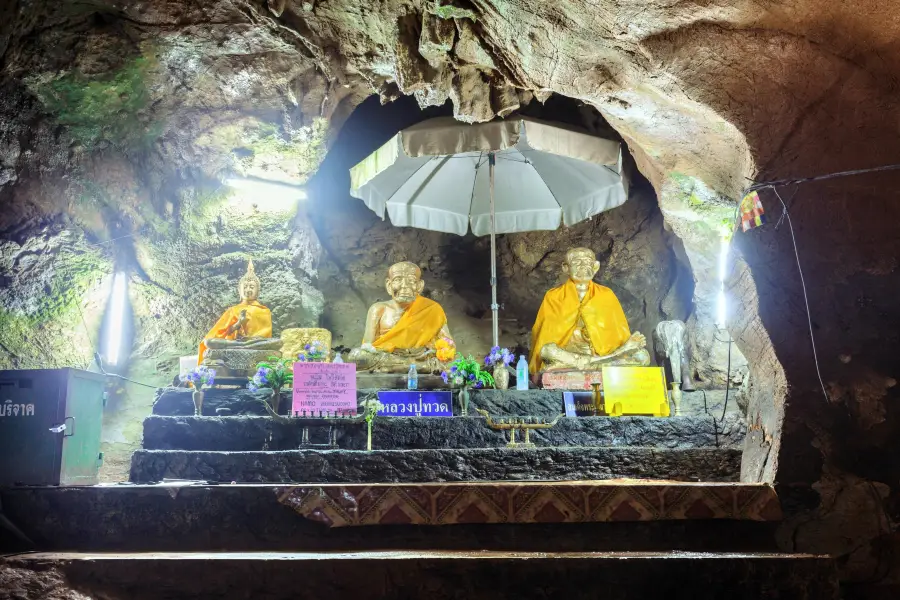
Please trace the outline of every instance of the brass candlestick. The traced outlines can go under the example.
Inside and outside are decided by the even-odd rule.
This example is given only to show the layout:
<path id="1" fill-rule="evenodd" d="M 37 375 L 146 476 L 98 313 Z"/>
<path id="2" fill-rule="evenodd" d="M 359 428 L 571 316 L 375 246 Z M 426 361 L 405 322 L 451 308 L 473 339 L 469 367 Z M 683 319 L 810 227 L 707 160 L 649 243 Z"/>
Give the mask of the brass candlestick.
<path id="1" fill-rule="evenodd" d="M 562 413 L 556 417 L 553 421 L 549 422 L 538 417 L 517 417 L 501 418 L 495 420 L 485 411 L 481 409 L 475 409 L 478 413 L 485 417 L 487 425 L 494 430 L 508 430 L 510 433 L 510 438 L 507 444 L 507 448 L 515 448 L 521 445 L 527 448 L 534 448 L 535 446 L 530 439 L 530 431 L 534 429 L 548 429 L 556 425 L 560 418 L 566 415 Z M 516 441 L 516 430 L 520 430 L 524 432 L 524 440 L 521 444 Z M 531 418 L 531 422 L 527 421 Z"/>
<path id="2" fill-rule="evenodd" d="M 601 389 L 601 383 L 593 382 L 591 386 L 593 390 L 593 399 L 595 416 L 605 416 L 606 414 L 604 398 Z"/>

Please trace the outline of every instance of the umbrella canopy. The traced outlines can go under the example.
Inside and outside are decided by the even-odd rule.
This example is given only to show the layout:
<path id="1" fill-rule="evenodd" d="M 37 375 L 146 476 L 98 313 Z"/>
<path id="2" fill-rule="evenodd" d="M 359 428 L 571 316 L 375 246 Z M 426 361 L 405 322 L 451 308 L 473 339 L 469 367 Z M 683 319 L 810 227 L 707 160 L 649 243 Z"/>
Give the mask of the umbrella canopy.
<path id="1" fill-rule="evenodd" d="M 627 197 L 627 183 L 623 175 L 620 143 L 534 120 L 518 117 L 513 119 L 470 125 L 447 118 L 432 119 L 403 130 L 351 170 L 351 195 L 358 198 L 383 219 L 387 212 L 393 224 L 463 235 L 471 228 L 474 235 L 491 235 L 491 280 L 494 346 L 499 345 L 495 234 L 557 229 L 562 224 L 570 226 L 623 203 Z"/>
<path id="2" fill-rule="evenodd" d="M 491 234 L 491 199 L 488 163 L 491 152 L 496 158 L 494 190 L 495 218 L 494 234 L 556 229 L 562 224 L 570 226 L 623 203 L 627 196 L 627 183 L 622 173 L 620 144 L 616 141 L 592 136 L 535 120 L 518 117 L 513 119 L 473 125 L 463 124 L 448 117 L 428 120 L 400 132 L 370 156 L 351 169 L 351 195 L 360 199 L 382 219 L 387 214 L 394 225 L 407 226 L 463 235 L 470 229 L 478 236 Z"/>

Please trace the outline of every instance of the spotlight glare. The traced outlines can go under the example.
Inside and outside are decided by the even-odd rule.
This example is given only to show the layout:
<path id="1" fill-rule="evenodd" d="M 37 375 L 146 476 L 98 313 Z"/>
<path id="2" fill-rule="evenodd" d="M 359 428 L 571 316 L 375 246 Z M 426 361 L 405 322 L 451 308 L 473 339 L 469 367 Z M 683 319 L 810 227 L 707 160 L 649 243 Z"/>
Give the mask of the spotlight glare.
<path id="1" fill-rule="evenodd" d="M 233 189 L 238 191 L 237 198 L 242 201 L 252 203 L 257 209 L 269 212 L 282 211 L 295 207 L 297 201 L 307 199 L 307 194 L 302 185 L 286 182 L 249 177 L 231 177 L 225 180 L 225 184 Z"/>
<path id="2" fill-rule="evenodd" d="M 125 274 L 119 271 L 114 278 L 110 300 L 109 319 L 107 323 L 106 348 L 106 358 L 109 365 L 114 366 L 118 363 L 122 340 L 124 312 L 127 291 Z"/>
<path id="3" fill-rule="evenodd" d="M 722 329 L 726 328 L 727 305 L 724 289 L 720 289 L 717 299 L 717 320 L 716 324 L 718 328 Z"/>
<path id="4" fill-rule="evenodd" d="M 726 277 L 727 260 L 729 249 L 729 242 L 724 236 L 721 240 L 720 251 L 718 265 L 719 282 L 724 282 Z"/>

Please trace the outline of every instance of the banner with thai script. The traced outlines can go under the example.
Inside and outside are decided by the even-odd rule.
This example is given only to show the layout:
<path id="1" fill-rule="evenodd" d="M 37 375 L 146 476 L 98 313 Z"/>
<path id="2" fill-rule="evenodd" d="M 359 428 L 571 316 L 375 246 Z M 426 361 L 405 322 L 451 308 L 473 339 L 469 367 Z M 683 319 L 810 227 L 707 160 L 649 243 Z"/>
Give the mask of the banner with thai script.
<path id="1" fill-rule="evenodd" d="M 564 408 L 566 417 L 588 417 L 596 415 L 596 410 L 593 392 L 568 392 L 563 392 L 564 404 Z"/>
<path id="2" fill-rule="evenodd" d="M 356 365 L 352 363 L 331 363 L 297 362 L 293 364 L 293 392 L 292 415 L 342 414 L 356 415 L 357 411 Z"/>
<path id="3" fill-rule="evenodd" d="M 377 416 L 401 416 L 446 417 L 452 416 L 452 392 L 448 391 L 378 391 L 378 398 L 384 408 L 378 411 Z"/>

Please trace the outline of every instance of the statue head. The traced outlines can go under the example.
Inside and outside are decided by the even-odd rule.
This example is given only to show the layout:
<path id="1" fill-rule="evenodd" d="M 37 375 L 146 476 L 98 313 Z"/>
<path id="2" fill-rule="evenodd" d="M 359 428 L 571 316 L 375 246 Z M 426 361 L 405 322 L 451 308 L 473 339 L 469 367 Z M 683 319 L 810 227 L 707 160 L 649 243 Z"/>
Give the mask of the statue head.
<path id="1" fill-rule="evenodd" d="M 389 268 L 385 283 L 388 294 L 397 302 L 403 304 L 408 304 L 413 302 L 416 298 L 424 289 L 424 282 L 421 278 L 421 271 L 419 267 L 413 263 L 409 262 L 400 262 L 393 265 Z"/>
<path id="2" fill-rule="evenodd" d="M 587 248 L 572 248 L 566 252 L 566 259 L 562 266 L 562 270 L 567 274 L 570 279 L 577 283 L 591 281 L 599 270 L 600 266 L 593 251 Z"/>
<path id="3" fill-rule="evenodd" d="M 260 291 L 260 281 L 255 273 L 254 266 L 251 259 L 248 263 L 246 274 L 239 280 L 238 292 L 242 301 L 257 301 Z"/>

